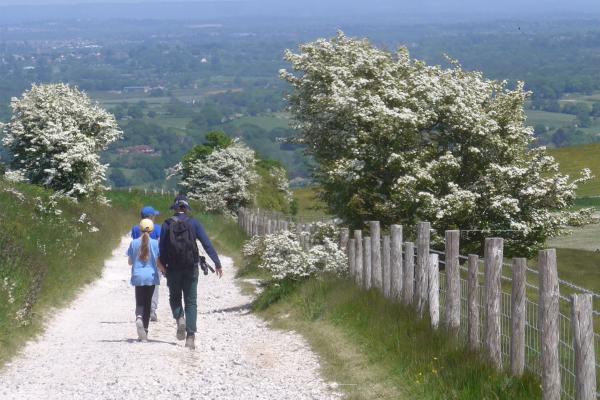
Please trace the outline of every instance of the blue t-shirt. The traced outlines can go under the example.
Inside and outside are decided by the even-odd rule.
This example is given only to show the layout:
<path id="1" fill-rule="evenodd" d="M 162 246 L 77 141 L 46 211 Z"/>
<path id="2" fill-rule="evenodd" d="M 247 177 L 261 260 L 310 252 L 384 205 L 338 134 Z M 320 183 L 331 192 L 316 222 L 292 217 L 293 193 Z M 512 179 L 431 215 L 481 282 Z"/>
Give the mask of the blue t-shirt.
<path id="1" fill-rule="evenodd" d="M 138 238 L 131 241 L 126 255 L 133 260 L 131 271 L 131 284 L 134 286 L 146 286 L 159 285 L 160 283 L 159 273 L 157 265 L 159 254 L 159 250 L 158 241 L 154 239 L 150 239 L 149 244 L 150 256 L 148 261 L 144 262 L 138 258 L 141 250 L 142 242 L 142 238 Z"/>
<path id="2" fill-rule="evenodd" d="M 153 239 L 159 240 L 159 239 L 161 235 L 161 225 L 157 224 L 154 225 L 154 230 L 150 233 L 150 237 Z M 132 238 L 135 239 L 139 238 L 142 236 L 142 232 L 140 226 L 136 225 L 132 227 L 131 234 Z"/>

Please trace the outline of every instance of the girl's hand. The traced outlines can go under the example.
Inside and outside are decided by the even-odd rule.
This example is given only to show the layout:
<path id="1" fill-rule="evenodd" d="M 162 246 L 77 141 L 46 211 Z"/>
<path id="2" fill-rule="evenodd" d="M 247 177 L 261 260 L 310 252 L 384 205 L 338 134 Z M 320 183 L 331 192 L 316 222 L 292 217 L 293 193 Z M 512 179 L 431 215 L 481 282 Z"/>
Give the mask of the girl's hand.
<path id="1" fill-rule="evenodd" d="M 163 264 L 160 259 L 157 259 L 157 266 L 163 276 L 166 276 L 166 269 L 164 265 Z"/>

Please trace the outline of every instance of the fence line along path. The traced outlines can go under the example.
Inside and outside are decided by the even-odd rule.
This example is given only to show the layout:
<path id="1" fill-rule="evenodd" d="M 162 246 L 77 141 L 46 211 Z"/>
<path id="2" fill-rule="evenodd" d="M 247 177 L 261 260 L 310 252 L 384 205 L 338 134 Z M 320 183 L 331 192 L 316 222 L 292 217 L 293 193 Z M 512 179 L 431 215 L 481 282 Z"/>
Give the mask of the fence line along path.
<path id="1" fill-rule="evenodd" d="M 430 249 L 430 223 L 421 221 L 416 227 L 416 242 L 402 242 L 403 226 L 382 227 L 376 220 L 365 223 L 368 231 L 354 230 L 350 241 L 348 231 L 344 230 L 339 244 L 347 251 L 350 278 L 360 287 L 379 291 L 392 301 L 414 308 L 420 318 L 428 317 L 434 329 L 444 328 L 459 341 L 473 350 L 479 350 L 497 368 L 518 377 L 528 370 L 540 377 L 544 400 L 565 399 L 590 400 L 599 398 L 597 377 L 599 368 L 597 357 L 600 335 L 595 331 L 594 317 L 600 314 L 593 310 L 592 300 L 600 295 L 558 278 L 556 254 L 554 249 L 539 251 L 537 270 L 528 268 L 525 258 L 515 258 L 510 265 L 503 262 L 503 238 L 488 238 L 485 242 L 483 259 L 476 255 L 460 255 L 460 231 L 446 231 L 442 250 Z M 256 234 L 262 229 L 253 229 L 252 223 L 260 213 L 253 210 L 241 209 L 239 213 L 240 226 L 249 234 Z M 298 232 L 307 232 L 302 241 L 310 243 L 311 224 L 302 224 Z M 385 233 L 380 241 L 382 232 L 390 232 L 390 237 Z"/>

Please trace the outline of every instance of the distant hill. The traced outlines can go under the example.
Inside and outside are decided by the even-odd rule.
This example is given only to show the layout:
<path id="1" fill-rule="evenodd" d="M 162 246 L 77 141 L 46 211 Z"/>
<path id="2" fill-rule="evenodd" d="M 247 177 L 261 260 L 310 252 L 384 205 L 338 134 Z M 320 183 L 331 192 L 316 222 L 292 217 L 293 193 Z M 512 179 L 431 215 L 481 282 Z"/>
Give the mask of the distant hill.
<path id="1" fill-rule="evenodd" d="M 590 144 L 586 145 L 549 150 L 549 153 L 555 157 L 560 164 L 560 168 L 561 172 L 568 174 L 572 177 L 578 176 L 580 170 L 584 168 L 590 168 L 596 177 L 591 181 L 581 186 L 578 191 L 578 196 L 600 196 L 600 144 Z"/>

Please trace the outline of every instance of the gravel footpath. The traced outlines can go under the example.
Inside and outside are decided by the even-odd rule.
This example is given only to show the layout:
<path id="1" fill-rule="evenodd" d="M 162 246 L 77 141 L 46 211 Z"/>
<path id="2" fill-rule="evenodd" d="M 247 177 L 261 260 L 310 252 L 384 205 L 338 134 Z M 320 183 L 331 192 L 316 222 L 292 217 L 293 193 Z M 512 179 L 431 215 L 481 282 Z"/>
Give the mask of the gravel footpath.
<path id="1" fill-rule="evenodd" d="M 234 272 L 231 259 L 223 256 L 224 276 L 220 281 L 213 275 L 200 278 L 198 328 L 195 351 L 188 350 L 175 337 L 175 324 L 170 314 L 166 281 L 162 280 L 157 322 L 150 324 L 149 343 L 138 343 L 134 320 L 134 290 L 129 284 L 130 271 L 124 256 L 129 240 L 125 237 L 106 264 L 102 278 L 87 287 L 69 307 L 57 313 L 48 324 L 46 332 L 35 341 L 29 343 L 19 355 L 0 372 L 0 399 L 272 399 L 331 399 L 340 397 L 335 384 L 328 384 L 320 377 L 318 359 L 301 336 L 295 333 L 276 331 L 247 311 L 251 297 L 242 295 L 234 280 Z"/>

